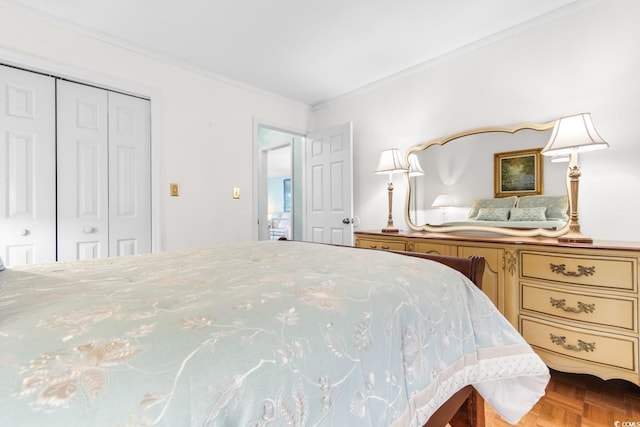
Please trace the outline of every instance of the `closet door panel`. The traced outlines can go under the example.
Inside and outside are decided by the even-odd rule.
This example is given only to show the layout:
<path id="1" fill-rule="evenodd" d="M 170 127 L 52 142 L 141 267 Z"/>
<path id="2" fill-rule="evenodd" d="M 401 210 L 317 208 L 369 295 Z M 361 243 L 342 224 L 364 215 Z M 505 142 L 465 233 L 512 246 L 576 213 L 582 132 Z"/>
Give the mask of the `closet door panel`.
<path id="1" fill-rule="evenodd" d="M 0 255 L 8 266 L 55 261 L 56 257 L 55 232 L 56 228 L 55 207 L 55 81 L 51 77 L 0 65 Z"/>
<path id="2" fill-rule="evenodd" d="M 110 91 L 109 96 L 109 204 L 110 256 L 121 255 L 130 255 L 151 252 L 151 225 L 150 134 L 150 101 Z"/>
<path id="3" fill-rule="evenodd" d="M 108 91 L 84 85 L 58 80 L 57 109 L 57 150 L 58 230 L 57 239 L 59 260 L 96 258 L 108 256 L 109 225 L 108 186 Z"/>

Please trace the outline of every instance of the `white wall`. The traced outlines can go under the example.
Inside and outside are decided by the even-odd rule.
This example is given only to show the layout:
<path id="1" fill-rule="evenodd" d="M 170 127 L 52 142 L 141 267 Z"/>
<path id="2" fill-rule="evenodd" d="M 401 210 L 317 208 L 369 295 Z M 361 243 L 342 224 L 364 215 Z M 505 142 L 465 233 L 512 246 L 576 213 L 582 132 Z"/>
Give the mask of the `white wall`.
<path id="1" fill-rule="evenodd" d="M 34 19 L 0 6 L 0 62 L 62 72 L 72 78 L 126 90 L 151 97 L 155 115 L 152 126 L 154 137 L 160 140 L 160 166 L 160 201 L 162 250 L 252 239 L 252 146 L 254 117 L 295 129 L 306 129 L 310 114 L 308 107 L 288 100 L 234 86 L 62 28 Z M 168 197 L 170 182 L 180 183 L 180 197 Z M 241 187 L 240 200 L 232 200 L 232 187 Z"/>
<path id="2" fill-rule="evenodd" d="M 525 121 L 543 122 L 573 113 L 590 112 L 598 131 L 610 143 L 610 149 L 580 155 L 582 172 L 579 205 L 580 221 L 583 233 L 596 239 L 640 241 L 640 230 L 636 220 L 640 207 L 640 148 L 637 125 L 640 114 L 640 24 L 640 3 L 636 0 L 603 0 L 585 8 L 483 47 L 445 60 L 414 74 L 344 98 L 313 112 L 313 127 L 321 128 L 348 121 L 354 122 L 354 163 L 355 213 L 361 220 L 358 230 L 381 229 L 386 223 L 386 176 L 373 174 L 380 150 L 393 146 L 403 149 L 462 130 L 483 126 L 512 124 Z M 403 211 L 405 190 L 404 182 L 399 179 L 394 182 L 394 218 L 396 226 L 406 228 Z"/>

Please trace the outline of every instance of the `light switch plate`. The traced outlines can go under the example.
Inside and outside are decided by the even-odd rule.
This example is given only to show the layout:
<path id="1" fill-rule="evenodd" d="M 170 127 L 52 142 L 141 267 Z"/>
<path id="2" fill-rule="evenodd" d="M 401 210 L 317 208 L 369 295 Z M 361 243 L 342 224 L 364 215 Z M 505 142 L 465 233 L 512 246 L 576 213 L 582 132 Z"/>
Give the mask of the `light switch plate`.
<path id="1" fill-rule="evenodd" d="M 179 184 L 175 183 L 171 183 L 170 186 L 170 196 L 179 196 Z"/>
<path id="2" fill-rule="evenodd" d="M 233 199 L 239 199 L 240 197 L 240 188 L 238 187 L 234 187 L 233 190 Z"/>

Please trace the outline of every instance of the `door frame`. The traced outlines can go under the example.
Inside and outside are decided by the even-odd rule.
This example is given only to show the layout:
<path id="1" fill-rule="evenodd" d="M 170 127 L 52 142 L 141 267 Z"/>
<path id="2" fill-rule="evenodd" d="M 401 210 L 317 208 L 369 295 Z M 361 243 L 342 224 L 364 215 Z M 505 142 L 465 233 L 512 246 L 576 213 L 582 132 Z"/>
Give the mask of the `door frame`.
<path id="1" fill-rule="evenodd" d="M 261 206 L 265 205 L 265 201 L 261 201 L 261 197 L 266 197 L 261 180 L 264 167 L 264 157 L 263 152 L 265 147 L 260 147 L 259 134 L 259 128 L 266 128 L 297 136 L 302 137 L 302 142 L 301 147 L 303 159 L 304 157 L 306 142 L 306 131 L 295 129 L 272 122 L 268 120 L 262 120 L 253 116 L 253 147 L 252 151 L 253 175 L 253 190 L 252 233 L 253 240 L 259 240 L 260 234 L 260 210 Z M 301 212 L 292 212 L 292 217 L 295 216 L 304 223 L 306 218 L 305 210 L 303 208 Z M 299 178 L 303 183 L 305 179 L 304 168 L 302 168 L 302 172 Z M 292 163 L 292 174 L 294 166 Z M 302 193 L 301 197 L 305 197 Z M 276 148 L 275 146 L 269 148 Z"/>
<path id="2" fill-rule="evenodd" d="M 161 122 L 160 117 L 162 98 L 159 90 L 139 85 L 128 81 L 115 78 L 92 71 L 62 64 L 52 60 L 37 57 L 0 47 L 0 57 L 3 64 L 34 72 L 70 80 L 75 82 L 98 87 L 144 98 L 150 100 L 151 134 L 151 229 L 151 251 L 155 253 L 162 250 L 161 217 L 161 177 L 160 173 L 161 161 Z"/>

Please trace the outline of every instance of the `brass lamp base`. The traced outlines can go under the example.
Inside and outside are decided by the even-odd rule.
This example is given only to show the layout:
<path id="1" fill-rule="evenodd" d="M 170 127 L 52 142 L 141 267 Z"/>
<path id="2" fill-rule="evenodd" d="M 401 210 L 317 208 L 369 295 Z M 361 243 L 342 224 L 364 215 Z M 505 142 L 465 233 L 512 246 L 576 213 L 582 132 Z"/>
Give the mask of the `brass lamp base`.
<path id="1" fill-rule="evenodd" d="M 388 227 L 381 230 L 382 233 L 399 233 L 399 229 L 395 228 L 388 228 Z"/>
<path id="2" fill-rule="evenodd" d="M 570 210 L 569 231 L 565 234 L 558 237 L 558 243 L 579 243 L 592 244 L 594 240 L 584 235 L 581 232 L 578 217 L 578 203 L 579 179 L 581 175 L 580 169 L 577 165 L 577 159 L 573 156 L 577 157 L 577 153 L 572 153 L 569 167 L 567 177 L 569 181 Z"/>
<path id="3" fill-rule="evenodd" d="M 387 226 L 380 231 L 383 233 L 399 233 L 399 229 L 394 226 L 392 212 L 392 203 L 393 189 L 393 185 L 390 177 L 388 184 L 388 217 Z"/>
<path id="4" fill-rule="evenodd" d="M 579 232 L 570 231 L 566 234 L 558 237 L 558 243 L 582 243 L 591 244 L 593 243 L 593 239 L 583 235 Z"/>

